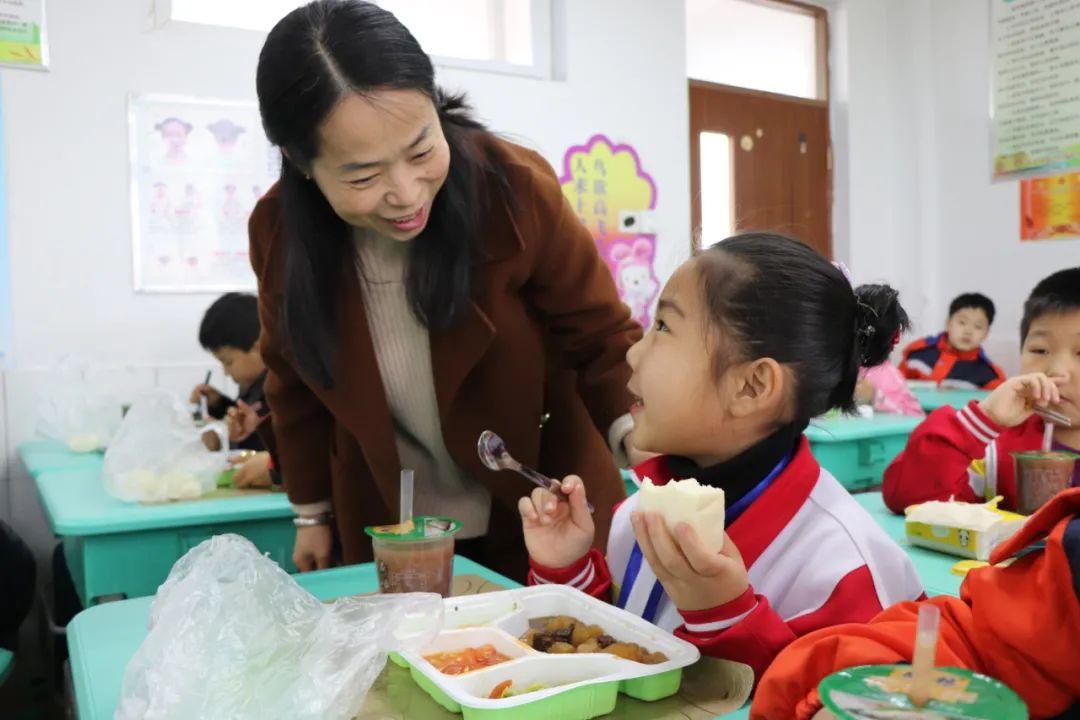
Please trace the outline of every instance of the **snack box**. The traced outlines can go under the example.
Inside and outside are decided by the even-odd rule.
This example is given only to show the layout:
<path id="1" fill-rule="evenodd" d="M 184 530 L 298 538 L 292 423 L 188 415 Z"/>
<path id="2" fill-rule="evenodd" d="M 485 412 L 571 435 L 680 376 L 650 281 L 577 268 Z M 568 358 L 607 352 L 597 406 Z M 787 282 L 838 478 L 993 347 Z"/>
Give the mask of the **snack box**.
<path id="1" fill-rule="evenodd" d="M 642 701 L 655 701 L 674 695 L 680 687 L 683 669 L 701 658 L 697 648 L 639 617 L 564 585 L 546 585 L 445 600 L 445 628 L 431 645 L 419 651 L 391 656 L 394 662 L 409 669 L 415 682 L 448 711 L 462 713 L 465 720 L 587 720 L 613 712 L 619 692 Z M 656 664 L 645 664 L 604 653 L 550 654 L 536 650 L 519 639 L 530 629 L 530 620 L 569 615 L 585 624 L 597 626 L 618 642 L 636 643 L 651 652 L 662 652 L 669 660 Z M 433 654 L 488 646 L 510 659 L 506 661 L 458 675 L 446 675 L 424 658 Z M 516 693 L 540 685 L 540 689 L 501 699 L 490 699 L 491 691 L 508 680 Z"/>
<path id="2" fill-rule="evenodd" d="M 999 497 L 983 505 L 957 502 L 933 502 L 914 505 L 905 510 L 906 519 L 905 526 L 907 540 L 911 544 L 962 557 L 986 561 L 995 547 L 1009 538 L 1019 529 L 1027 518 L 1019 514 L 1001 510 L 996 507 Z"/>

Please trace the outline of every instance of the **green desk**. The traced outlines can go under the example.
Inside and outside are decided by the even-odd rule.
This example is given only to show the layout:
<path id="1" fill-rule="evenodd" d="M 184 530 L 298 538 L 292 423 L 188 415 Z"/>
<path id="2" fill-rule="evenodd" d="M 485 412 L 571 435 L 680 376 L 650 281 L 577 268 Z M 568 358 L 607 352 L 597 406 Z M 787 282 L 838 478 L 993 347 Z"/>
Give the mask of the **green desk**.
<path id="1" fill-rule="evenodd" d="M 928 595 L 946 595 L 959 596 L 959 591 L 963 578 L 951 572 L 951 568 L 963 558 L 953 556 L 918 547 L 907 545 L 903 516 L 893 514 L 885 505 L 880 492 L 855 493 L 853 497 L 872 515 L 874 519 L 887 533 L 903 547 L 913 562 Z"/>
<path id="2" fill-rule="evenodd" d="M 130 598 L 154 594 L 174 563 L 190 549 L 215 534 L 234 533 L 244 536 L 288 571 L 296 571 L 291 559 L 295 531 L 291 522 L 293 512 L 285 494 L 278 492 L 152 505 L 122 502 L 107 494 L 101 481 L 99 468 L 76 468 L 43 472 L 34 479 L 47 518 L 54 533 L 62 538 L 65 554 L 80 600 L 87 607 L 103 596 L 122 595 Z"/>
<path id="3" fill-rule="evenodd" d="M 152 597 L 141 598 L 97 605 L 78 614 L 67 627 L 67 636 L 76 704 L 79 720 L 107 720 L 112 718 L 119 698 L 124 670 L 146 635 Z M 378 585 L 374 564 L 365 564 L 295 575 L 299 584 L 321 600 L 326 601 L 342 596 L 374 592 Z M 516 583 L 463 557 L 454 557 L 454 572 L 459 575 L 468 574 L 478 575 L 505 587 L 518 587 Z"/>
<path id="4" fill-rule="evenodd" d="M 99 452 L 83 453 L 73 453 L 62 442 L 51 440 L 41 440 L 21 443 L 17 448 L 17 452 L 31 476 L 35 478 L 44 472 L 55 470 L 84 469 L 99 471 L 103 463 L 103 453 Z"/>
<path id="5" fill-rule="evenodd" d="M 0 685 L 4 684 L 14 669 L 14 657 L 13 653 L 3 648 L 0 648 Z"/>
<path id="6" fill-rule="evenodd" d="M 959 409 L 966 405 L 972 400 L 980 401 L 989 395 L 989 391 L 979 390 L 947 389 L 919 387 L 912 387 L 911 390 L 923 409 L 928 413 L 947 405 Z"/>
<path id="7" fill-rule="evenodd" d="M 871 418 L 852 416 L 824 417 L 813 420 L 805 432 L 817 461 L 845 487 L 852 491 L 864 490 L 879 485 L 884 472 L 890 462 L 904 447 L 910 434 L 921 422 L 923 418 L 899 415 L 878 413 Z"/>

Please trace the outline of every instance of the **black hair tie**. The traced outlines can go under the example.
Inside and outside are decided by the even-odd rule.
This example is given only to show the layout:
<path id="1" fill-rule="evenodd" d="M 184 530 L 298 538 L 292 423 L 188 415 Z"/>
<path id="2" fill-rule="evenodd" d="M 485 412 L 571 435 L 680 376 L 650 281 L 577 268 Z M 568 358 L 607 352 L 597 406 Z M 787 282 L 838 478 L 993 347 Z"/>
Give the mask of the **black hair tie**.
<path id="1" fill-rule="evenodd" d="M 858 299 L 855 316 L 855 326 L 856 342 L 860 352 L 860 365 L 865 367 L 869 361 L 870 346 L 876 331 L 875 322 L 879 317 L 878 312 L 871 306 Z"/>

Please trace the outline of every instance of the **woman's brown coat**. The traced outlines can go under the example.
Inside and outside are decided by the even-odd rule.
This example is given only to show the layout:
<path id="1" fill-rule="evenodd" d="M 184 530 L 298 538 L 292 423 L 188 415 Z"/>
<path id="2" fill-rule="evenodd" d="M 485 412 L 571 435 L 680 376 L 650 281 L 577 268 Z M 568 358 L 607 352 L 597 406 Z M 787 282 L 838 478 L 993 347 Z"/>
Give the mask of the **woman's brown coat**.
<path id="1" fill-rule="evenodd" d="M 478 462 L 476 440 L 485 428 L 501 435 L 516 458 L 556 478 L 572 473 L 582 475 L 596 512 L 596 546 L 605 546 L 613 507 L 625 494 L 606 439 L 608 428 L 629 409 L 627 350 L 642 332 L 618 297 L 613 281 L 590 235 L 564 197 L 552 169 L 537 153 L 501 140 L 491 140 L 489 150 L 503 165 L 515 202 L 495 201 L 487 217 L 482 255 L 474 265 L 472 301 L 454 328 L 429 333 L 434 380 L 445 444 L 459 467 L 491 490 L 493 505 L 486 551 L 491 565 L 521 580 L 526 558 L 516 502 L 533 487 L 515 474 L 490 472 Z M 392 424 L 355 268 L 343 268 L 339 337 L 333 389 L 303 377 L 288 346 L 281 318 L 285 251 L 280 222 L 281 205 L 275 187 L 257 204 L 250 221 L 251 260 L 258 279 L 262 334 L 260 345 L 269 372 L 264 389 L 272 412 L 277 461 L 291 502 L 302 504 L 332 499 L 344 562 L 370 561 L 371 549 L 363 527 L 396 521 L 400 467 Z"/>

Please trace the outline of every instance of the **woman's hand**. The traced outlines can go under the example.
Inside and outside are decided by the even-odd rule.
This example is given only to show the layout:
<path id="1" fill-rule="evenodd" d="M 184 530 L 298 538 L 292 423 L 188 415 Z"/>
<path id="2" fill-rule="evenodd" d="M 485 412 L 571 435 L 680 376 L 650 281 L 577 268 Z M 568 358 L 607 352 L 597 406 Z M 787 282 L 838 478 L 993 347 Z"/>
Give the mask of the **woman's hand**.
<path id="1" fill-rule="evenodd" d="M 569 476 L 561 482 L 560 491 L 565 497 L 561 500 L 552 493 L 542 488 L 536 488 L 531 495 L 519 500 L 519 511 L 523 520 L 524 538 L 529 555 L 537 564 L 554 569 L 570 566 L 589 552 L 595 535 L 595 527 L 589 510 L 583 481 L 578 476 Z"/>
<path id="2" fill-rule="evenodd" d="M 234 443 L 243 442 L 255 432 L 260 420 L 258 413 L 261 403 L 257 403 L 253 406 L 246 403 L 242 400 L 238 400 L 236 405 L 227 411 L 226 420 L 230 441 Z"/>
<path id="3" fill-rule="evenodd" d="M 999 386 L 987 397 L 980 402 L 980 408 L 995 423 L 1004 427 L 1014 427 L 1023 423 L 1031 416 L 1035 407 L 1044 407 L 1061 402 L 1059 386 L 1067 381 L 1062 377 L 1050 377 L 1041 372 L 1017 376 L 1009 379 Z"/>
<path id="4" fill-rule="evenodd" d="M 325 569 L 331 567 L 331 557 L 333 545 L 333 534 L 329 525 L 316 525 L 316 526 L 297 528 L 293 554 L 293 561 L 300 572 Z"/>
<path id="5" fill-rule="evenodd" d="M 268 488 L 272 486 L 272 482 L 270 474 L 270 452 L 258 452 L 252 456 L 240 461 L 233 477 L 233 483 L 235 488 Z"/>
<path id="6" fill-rule="evenodd" d="M 709 551 L 701 543 L 695 531 L 686 522 L 676 525 L 674 536 L 668 531 L 665 521 L 658 512 L 634 512 L 631 519 L 637 541 L 647 561 L 673 603 L 679 610 L 692 611 L 711 609 L 725 604 L 740 597 L 750 585 L 745 564 L 738 549 L 726 533 L 724 547 L 719 553 Z"/>

